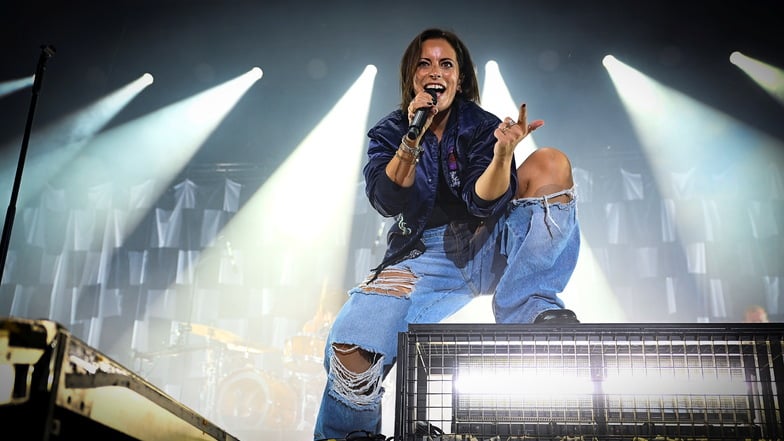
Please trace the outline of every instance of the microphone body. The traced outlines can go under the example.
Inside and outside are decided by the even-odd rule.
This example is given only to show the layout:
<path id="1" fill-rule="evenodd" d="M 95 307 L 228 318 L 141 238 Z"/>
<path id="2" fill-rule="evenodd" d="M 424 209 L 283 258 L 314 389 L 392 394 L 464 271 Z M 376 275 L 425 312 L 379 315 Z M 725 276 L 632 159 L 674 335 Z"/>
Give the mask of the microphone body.
<path id="1" fill-rule="evenodd" d="M 411 140 L 415 140 L 420 134 L 426 121 L 429 111 L 429 107 L 424 107 L 417 110 L 411 123 L 408 130 L 407 137 Z M 435 105 L 437 97 L 435 89 L 425 89 L 432 97 Z"/>

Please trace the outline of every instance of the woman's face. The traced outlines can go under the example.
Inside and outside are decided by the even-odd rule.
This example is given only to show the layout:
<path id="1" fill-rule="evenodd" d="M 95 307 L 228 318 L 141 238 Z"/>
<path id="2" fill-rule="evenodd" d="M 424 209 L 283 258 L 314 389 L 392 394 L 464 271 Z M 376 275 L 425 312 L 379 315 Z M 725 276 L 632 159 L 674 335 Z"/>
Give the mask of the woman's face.
<path id="1" fill-rule="evenodd" d="M 443 38 L 425 40 L 422 44 L 421 54 L 417 65 L 414 77 L 414 89 L 416 94 L 426 89 L 434 89 L 437 93 L 437 107 L 440 112 L 447 110 L 451 105 L 458 91 L 460 75 L 456 52 L 452 46 Z"/>

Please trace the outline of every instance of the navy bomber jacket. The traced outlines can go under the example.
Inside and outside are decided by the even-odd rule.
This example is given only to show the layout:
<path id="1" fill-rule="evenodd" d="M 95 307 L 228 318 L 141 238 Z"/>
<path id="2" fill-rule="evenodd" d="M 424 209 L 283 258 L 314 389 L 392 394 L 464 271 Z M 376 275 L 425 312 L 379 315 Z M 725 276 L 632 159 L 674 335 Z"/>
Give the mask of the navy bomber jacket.
<path id="1" fill-rule="evenodd" d="M 450 115 L 440 143 L 431 131 L 427 131 L 420 141 L 423 151 L 418 164 L 414 184 L 408 188 L 404 188 L 395 183 L 386 175 L 385 168 L 398 148 L 408 128 L 408 120 L 400 109 L 393 111 L 377 123 L 369 132 L 368 161 L 363 170 L 369 202 L 384 217 L 395 217 L 396 221 L 387 233 L 387 248 L 383 261 L 375 270 L 377 275 L 384 267 L 420 254 L 425 250 L 420 237 L 433 210 L 440 180 L 438 173 L 445 173 L 444 178 L 454 195 L 465 202 L 468 213 L 479 220 L 499 215 L 506 209 L 507 203 L 513 198 L 517 185 L 516 166 L 513 160 L 510 172 L 510 185 L 505 194 L 493 201 L 484 201 L 475 194 L 475 183 L 491 161 L 496 140 L 493 133 L 500 122 L 499 118 L 474 103 L 457 96 L 452 106 Z"/>

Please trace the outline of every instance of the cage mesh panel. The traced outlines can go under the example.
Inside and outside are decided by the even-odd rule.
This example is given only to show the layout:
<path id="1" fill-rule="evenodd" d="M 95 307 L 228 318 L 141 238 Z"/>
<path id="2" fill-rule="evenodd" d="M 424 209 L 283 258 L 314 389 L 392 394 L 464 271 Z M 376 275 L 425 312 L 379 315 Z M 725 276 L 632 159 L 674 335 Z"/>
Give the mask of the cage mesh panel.
<path id="1" fill-rule="evenodd" d="M 545 439 L 577 437 L 607 439 L 652 439 L 658 436 L 679 439 L 782 439 L 781 400 L 777 393 L 784 371 L 781 352 L 784 327 L 780 324 L 747 324 L 723 326 L 705 324 L 632 326 L 615 324 L 548 327 L 537 325 L 440 324 L 411 326 L 408 333 L 400 333 L 395 440 L 423 440 L 422 435 L 416 435 L 417 423 L 427 422 L 450 434 L 479 439 Z"/>

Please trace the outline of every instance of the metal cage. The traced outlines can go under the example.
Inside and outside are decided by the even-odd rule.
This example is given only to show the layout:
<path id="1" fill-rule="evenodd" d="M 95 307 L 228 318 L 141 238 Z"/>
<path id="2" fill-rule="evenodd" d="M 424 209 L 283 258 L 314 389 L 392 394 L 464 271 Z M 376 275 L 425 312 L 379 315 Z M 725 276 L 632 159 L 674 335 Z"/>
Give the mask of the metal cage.
<path id="1" fill-rule="evenodd" d="M 426 440 L 618 439 L 641 440 L 654 439 L 765 440 L 782 439 L 782 398 L 777 391 L 784 386 L 784 364 L 782 358 L 783 324 L 653 324 L 639 325 L 613 324 L 545 325 L 437 324 L 410 326 L 408 331 L 400 334 L 397 373 L 395 440 L 401 441 Z"/>

